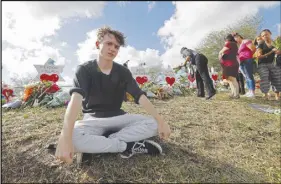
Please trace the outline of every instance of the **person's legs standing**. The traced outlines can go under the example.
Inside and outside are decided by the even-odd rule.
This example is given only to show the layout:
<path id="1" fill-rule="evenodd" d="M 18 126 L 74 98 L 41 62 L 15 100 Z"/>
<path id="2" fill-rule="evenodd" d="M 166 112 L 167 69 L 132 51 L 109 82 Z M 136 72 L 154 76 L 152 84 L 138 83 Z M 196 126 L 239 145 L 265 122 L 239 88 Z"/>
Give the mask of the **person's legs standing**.
<path id="1" fill-rule="evenodd" d="M 234 96 L 234 87 L 231 80 L 230 81 L 229 77 L 227 77 L 227 81 L 230 87 L 231 91 L 231 92 L 229 96 L 231 98 L 235 97 Z"/>
<path id="2" fill-rule="evenodd" d="M 268 94 L 270 87 L 269 75 L 269 71 L 268 64 L 264 63 L 262 63 L 258 65 L 258 72 L 260 76 L 260 89 L 263 94 L 264 94 L 266 99 L 270 98 L 269 97 Z"/>
<path id="3" fill-rule="evenodd" d="M 240 97 L 239 96 L 239 88 L 237 80 L 235 77 L 229 76 L 231 77 L 228 77 L 232 84 L 233 88 L 233 96 L 236 98 Z"/>
<path id="4" fill-rule="evenodd" d="M 243 74 L 244 74 L 245 78 L 246 78 L 246 82 L 249 92 L 248 97 L 254 97 L 255 87 L 255 83 L 253 73 L 253 59 L 249 59 L 244 61 L 243 61 L 240 66 Z"/>
<path id="5" fill-rule="evenodd" d="M 200 75 L 198 70 L 197 69 L 195 73 L 197 88 L 197 97 L 205 97 L 204 84 L 202 79 Z"/>
<path id="6" fill-rule="evenodd" d="M 243 74 L 240 72 L 238 72 L 238 74 L 236 78 L 239 86 L 239 93 L 243 95 L 245 94 L 245 91 L 244 78 Z"/>
<path id="7" fill-rule="evenodd" d="M 200 54 L 199 54 L 195 57 L 195 61 L 197 69 L 204 83 L 205 88 L 206 86 L 206 90 L 208 94 L 207 100 L 216 94 L 216 91 L 215 91 L 212 79 L 210 77 L 207 64 L 208 64 L 208 60 L 207 59 L 204 55 Z"/>
<path id="8" fill-rule="evenodd" d="M 277 100 L 281 99 L 280 98 L 279 92 L 281 91 L 281 68 L 278 66 L 276 66 L 272 64 L 273 65 L 269 65 L 269 73 L 272 86 L 272 88 L 275 94 L 275 99 Z"/>

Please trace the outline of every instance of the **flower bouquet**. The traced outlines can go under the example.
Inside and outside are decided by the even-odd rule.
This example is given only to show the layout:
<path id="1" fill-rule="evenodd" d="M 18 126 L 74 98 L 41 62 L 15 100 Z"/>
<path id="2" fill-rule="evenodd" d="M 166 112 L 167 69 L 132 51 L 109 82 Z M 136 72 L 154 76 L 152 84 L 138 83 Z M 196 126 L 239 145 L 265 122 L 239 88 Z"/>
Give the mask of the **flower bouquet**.
<path id="1" fill-rule="evenodd" d="M 40 81 L 39 82 L 31 83 L 25 86 L 23 98 L 24 103 L 23 103 L 22 107 L 33 106 L 35 102 L 38 103 L 40 103 L 47 94 L 51 95 L 55 93 L 60 90 L 60 88 L 56 83 L 58 80 L 58 75 L 54 74 L 53 74 L 50 76 L 46 74 L 42 74 L 40 77 Z"/>

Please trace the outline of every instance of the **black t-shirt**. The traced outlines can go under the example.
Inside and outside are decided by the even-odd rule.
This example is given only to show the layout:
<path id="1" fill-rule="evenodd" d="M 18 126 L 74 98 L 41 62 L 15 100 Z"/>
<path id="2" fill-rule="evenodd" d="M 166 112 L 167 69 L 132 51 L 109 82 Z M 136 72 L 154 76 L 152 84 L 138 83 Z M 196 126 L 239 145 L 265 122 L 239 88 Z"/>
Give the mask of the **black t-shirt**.
<path id="1" fill-rule="evenodd" d="M 258 64 L 265 63 L 272 63 L 274 60 L 275 54 L 273 51 L 273 53 L 264 58 L 262 58 L 258 59 Z M 263 43 L 262 43 L 258 45 L 258 49 L 262 49 L 262 55 L 266 54 L 272 51 L 273 47 L 274 48 L 276 47 L 272 46 L 269 48 L 264 41 Z"/>
<path id="2" fill-rule="evenodd" d="M 109 75 L 102 73 L 99 68 L 96 60 L 93 61 L 89 61 L 85 63 L 78 66 L 75 73 L 74 82 L 74 86 L 70 90 L 70 95 L 74 92 L 80 93 L 83 97 L 82 105 L 83 109 L 82 108 L 83 113 L 89 113 L 96 117 L 111 117 L 121 115 L 127 113 L 121 109 L 121 108 L 125 93 L 126 92 L 130 93 L 134 98 L 136 103 L 138 104 L 139 99 L 142 94 L 146 94 L 139 87 L 132 75 L 130 71 L 125 67 L 117 63 L 113 62 L 113 66 L 111 71 Z"/>

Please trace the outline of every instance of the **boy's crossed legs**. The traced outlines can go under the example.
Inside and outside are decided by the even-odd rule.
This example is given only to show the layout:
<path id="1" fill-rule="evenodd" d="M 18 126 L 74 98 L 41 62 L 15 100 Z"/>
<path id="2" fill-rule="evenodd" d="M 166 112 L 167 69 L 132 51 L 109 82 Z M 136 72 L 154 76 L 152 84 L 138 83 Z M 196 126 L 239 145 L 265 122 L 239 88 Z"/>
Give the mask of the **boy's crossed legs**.
<path id="1" fill-rule="evenodd" d="M 157 121 L 153 118 L 147 116 L 136 114 L 127 114 L 113 117 L 105 118 L 97 118 L 93 117 L 89 114 L 85 114 L 83 120 L 76 121 L 73 132 L 73 143 L 75 152 L 86 153 L 111 153 L 122 152 L 122 157 L 127 158 L 137 153 L 160 154 L 162 153 L 162 149 L 160 145 L 153 141 L 147 139 L 156 136 L 158 133 L 157 129 L 158 129 Z M 107 137 L 103 136 L 107 131 L 112 131 L 116 132 Z"/>

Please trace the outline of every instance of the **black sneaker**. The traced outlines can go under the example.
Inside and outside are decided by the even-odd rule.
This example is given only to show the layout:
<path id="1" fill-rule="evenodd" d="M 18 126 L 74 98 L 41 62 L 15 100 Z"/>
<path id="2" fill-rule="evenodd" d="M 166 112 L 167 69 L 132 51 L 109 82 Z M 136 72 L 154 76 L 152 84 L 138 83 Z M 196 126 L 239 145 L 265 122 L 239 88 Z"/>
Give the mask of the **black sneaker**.
<path id="1" fill-rule="evenodd" d="M 129 158 L 136 154 L 144 154 L 155 155 L 162 154 L 162 150 L 161 146 L 157 143 L 151 140 L 146 140 L 142 141 L 134 142 L 127 143 L 127 147 L 125 151 L 120 155 L 123 158 Z"/>
<path id="2" fill-rule="evenodd" d="M 205 96 L 206 95 L 201 95 L 197 94 L 197 97 L 204 98 Z"/>
<path id="3" fill-rule="evenodd" d="M 207 97 L 206 96 L 206 100 L 208 100 L 212 99 L 212 97 L 216 95 L 216 92 L 213 93 Z"/>

